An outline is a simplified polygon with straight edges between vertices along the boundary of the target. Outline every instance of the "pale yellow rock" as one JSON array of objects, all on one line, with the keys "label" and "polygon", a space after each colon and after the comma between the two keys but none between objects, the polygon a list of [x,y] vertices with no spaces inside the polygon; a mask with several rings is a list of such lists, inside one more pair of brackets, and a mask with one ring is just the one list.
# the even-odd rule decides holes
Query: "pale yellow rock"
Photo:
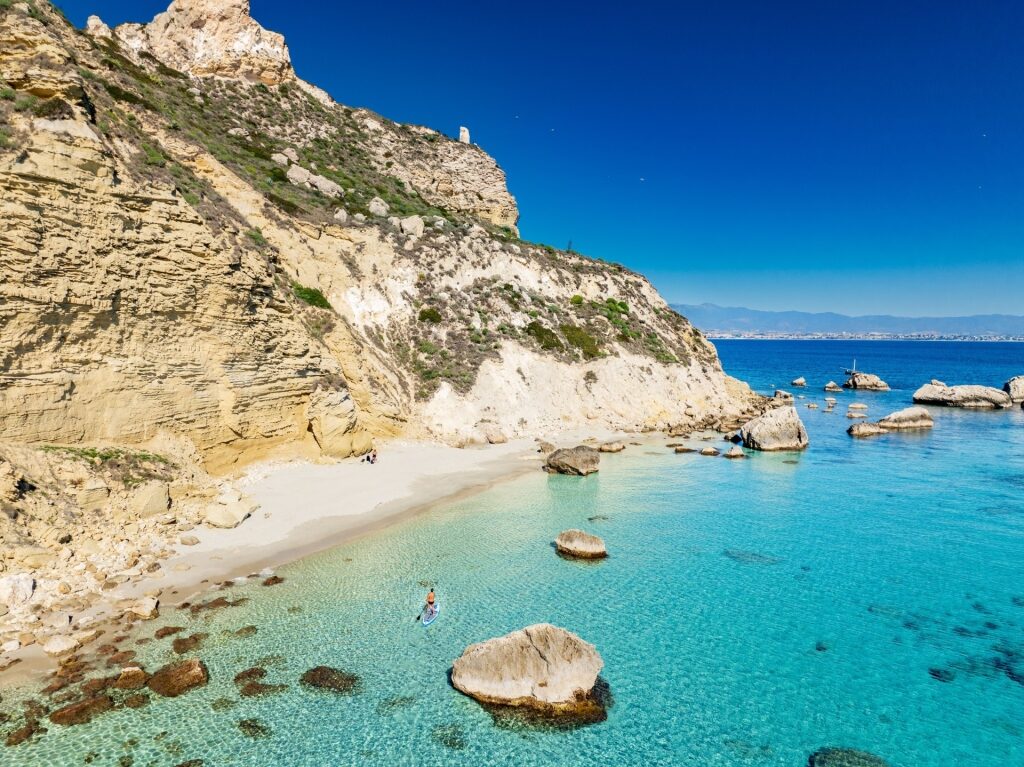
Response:
[{"label": "pale yellow rock", "polygon": [[167,484],[163,482],[153,481],[144,484],[135,490],[129,503],[129,510],[135,516],[143,518],[149,518],[166,512],[170,504],[170,499]]}]

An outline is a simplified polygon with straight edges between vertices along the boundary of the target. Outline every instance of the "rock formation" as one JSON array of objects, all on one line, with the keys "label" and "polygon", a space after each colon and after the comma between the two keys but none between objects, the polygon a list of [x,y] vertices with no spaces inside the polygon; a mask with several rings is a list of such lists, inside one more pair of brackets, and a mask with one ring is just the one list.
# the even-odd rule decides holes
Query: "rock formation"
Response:
[{"label": "rock formation", "polygon": [[809,443],[807,432],[794,406],[784,406],[772,410],[750,421],[743,426],[740,433],[745,447],[763,451],[784,451],[805,449]]},{"label": "rock formation", "polygon": [[930,413],[926,408],[914,406],[892,413],[875,423],[865,422],[855,424],[848,429],[848,435],[855,437],[866,437],[879,435],[892,431],[917,430],[929,429],[933,427],[934,423]]},{"label": "rock formation", "polygon": [[793,380],[790,384],[796,387],[806,387],[806,378],[801,376]]},{"label": "rock formation", "polygon": [[1020,402],[1024,403],[1024,375],[1013,377],[1004,383],[1003,389],[1010,397],[1013,402]]},{"label": "rock formation", "polygon": [[547,624],[537,624],[501,637],[469,646],[452,666],[451,681],[456,689],[484,703],[534,708],[569,716],[593,705],[591,697],[603,662],[595,647],[564,629]]},{"label": "rock formation", "polygon": [[[615,429],[693,427],[750,414],[755,399],[745,386],[723,375],[714,348],[637,274],[516,240],[517,210],[500,167],[478,147],[315,97],[293,73],[284,40],[250,18],[246,0],[179,0],[147,25],[124,25],[111,34],[98,18],[79,36],[46,7],[43,22],[14,5],[0,16],[0,76],[10,88],[38,99],[29,113],[0,108],[16,139],[0,153],[0,244],[10,256],[0,263],[4,321],[0,328],[0,356],[7,360],[0,392],[0,438],[31,444],[147,444],[160,438],[216,474],[268,455],[343,456],[368,450],[373,435],[429,436],[460,444],[600,421]],[[377,220],[400,208],[397,225]],[[37,321],[46,306],[53,320]],[[102,506],[102,490],[88,501]]]},{"label": "rock formation", "polygon": [[851,436],[860,438],[880,435],[886,433],[885,429],[877,423],[873,422],[862,421],[854,424],[847,429],[847,433]]},{"label": "rock formation", "polygon": [[283,35],[266,30],[250,17],[250,0],[174,0],[166,11],[159,14],[148,24],[124,24],[114,29],[114,34],[126,48],[136,54],[147,53],[174,69],[197,76],[216,76],[262,83],[266,85],[278,85],[296,80]]},{"label": "rock formation", "polygon": [[829,381],[824,387],[824,391],[829,392],[841,392],[842,388],[837,383],[833,381]]},{"label": "rock formation", "polygon": [[176,697],[196,688],[206,685],[209,678],[207,669],[204,663],[197,659],[190,659],[162,667],[148,680],[147,685],[153,692],[166,697]]},{"label": "rock formation", "polygon": [[933,382],[920,387],[913,395],[914,403],[974,409],[989,409],[1008,408],[1012,404],[1010,396],[1007,392],[991,387],[972,385],[947,386],[943,384]]},{"label": "rock formation", "polygon": [[571,529],[559,533],[555,540],[556,551],[560,554],[571,558],[588,559],[596,559],[605,558],[607,554],[604,541],[599,537],[577,529]]},{"label": "rock formation", "polygon": [[851,374],[847,380],[843,385],[843,388],[859,390],[880,391],[889,391],[890,389],[887,383],[874,374],[860,372],[856,372]]},{"label": "rock formation", "polygon": [[592,447],[582,445],[572,448],[565,448],[557,450],[548,455],[544,466],[545,470],[551,473],[585,476],[599,471],[600,452]]},{"label": "rock formation", "polygon": [[933,428],[934,423],[932,417],[928,410],[922,407],[910,407],[887,415],[879,421],[879,425],[888,430],[912,430]]}]

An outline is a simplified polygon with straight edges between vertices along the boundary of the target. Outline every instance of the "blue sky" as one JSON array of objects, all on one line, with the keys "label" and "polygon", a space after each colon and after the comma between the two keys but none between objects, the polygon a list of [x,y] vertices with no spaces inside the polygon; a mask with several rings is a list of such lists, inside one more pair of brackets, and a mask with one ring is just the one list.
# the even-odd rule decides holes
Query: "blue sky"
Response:
[{"label": "blue sky", "polygon": [[[263,25],[286,35],[298,73],[348,105],[366,106],[392,119],[423,124],[457,135],[459,125],[469,125],[474,140],[498,159],[520,204],[523,237],[579,250],[645,272],[671,301],[817,311],[945,315],[996,312],[1024,314],[1024,3],[1015,0],[964,2],[708,2],[597,4],[592,2],[444,3],[403,0],[381,3],[252,0],[253,14]],[[80,26],[91,12],[111,23],[149,20],[168,0],[66,0],[58,3]]]}]

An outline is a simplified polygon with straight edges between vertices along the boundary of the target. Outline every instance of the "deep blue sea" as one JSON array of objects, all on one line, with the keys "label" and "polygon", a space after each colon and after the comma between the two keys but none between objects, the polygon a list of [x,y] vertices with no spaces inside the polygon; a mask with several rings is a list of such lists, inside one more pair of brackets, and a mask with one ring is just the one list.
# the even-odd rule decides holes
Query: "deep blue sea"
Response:
[{"label": "deep blue sea", "polygon": [[[281,569],[286,583],[272,588],[242,585],[230,591],[253,598],[244,606],[195,617],[171,610],[143,631],[178,622],[210,635],[200,654],[210,667],[211,684],[177,699],[155,700],[144,709],[114,711],[78,728],[51,727],[36,743],[0,750],[3,765],[177,765],[197,758],[211,766],[444,765],[691,765],[695,767],[804,767],[810,753],[824,746],[857,748],[876,754],[893,767],[1015,767],[1024,764],[1024,411],[976,412],[934,409],[934,430],[855,441],[846,435],[848,403],[862,401],[873,419],[910,404],[912,390],[929,379],[995,385],[1024,370],[1024,344],[892,342],[721,342],[717,343],[726,370],[762,391],[790,388],[810,434],[811,447],[802,454],[755,454],[743,462],[674,453],[658,443],[602,458],[601,473],[584,479],[531,474]],[[566,732],[500,722],[447,684],[447,671],[466,645],[542,620],[564,626],[598,646],[614,700],[606,722]],[[889,393],[841,393],[835,413],[807,409],[856,357],[858,369],[877,373],[894,387]],[[576,564],[556,557],[550,541],[567,527],[582,527],[604,537],[611,557],[598,563]],[[302,671],[321,663],[346,669],[362,678],[355,695],[337,697],[308,691],[297,683]],[[258,662],[269,671],[264,681],[289,685],[286,691],[260,698],[239,698],[233,675]],[[435,583],[444,610],[426,630],[414,621],[426,582]],[[165,640],[141,646],[139,658],[150,669],[174,657]],[[269,733],[254,740],[237,725],[256,718]],[[251,623],[258,634],[242,640],[230,632]],[[805,390],[788,387],[796,376],[808,378]]]}]

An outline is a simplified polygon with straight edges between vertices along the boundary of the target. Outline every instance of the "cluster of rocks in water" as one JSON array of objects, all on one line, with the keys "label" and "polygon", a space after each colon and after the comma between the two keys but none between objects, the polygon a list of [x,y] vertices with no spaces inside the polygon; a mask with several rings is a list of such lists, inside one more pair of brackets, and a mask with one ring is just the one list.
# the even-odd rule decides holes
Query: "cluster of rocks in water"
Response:
[{"label": "cluster of rocks in water", "polygon": [[[138,637],[143,622],[160,617],[160,606],[157,600],[149,599],[118,619],[94,630],[88,639],[71,647],[58,658],[57,665],[37,697],[23,700],[21,717],[12,715],[10,707],[0,714],[0,725],[11,725],[3,737],[6,746],[16,746],[46,733],[44,721],[56,726],[72,726],[84,724],[107,712],[143,708],[149,704],[153,695],[168,698],[176,698],[206,685],[210,679],[209,669],[200,657],[186,657],[166,663],[150,673],[137,659],[137,650],[124,648],[129,641],[138,646],[168,640],[169,649],[177,655],[190,655],[200,649],[209,635],[201,630],[188,633],[183,625],[165,625],[155,630],[150,637]],[[221,595],[196,603],[185,602],[170,608],[201,619],[212,612],[243,605],[248,601],[245,597],[234,599]],[[285,690],[286,685],[260,685],[259,681],[266,672],[261,669],[251,669],[236,676],[240,696]],[[223,634],[238,639],[253,637],[258,631],[256,626],[248,625]],[[249,576],[271,586],[284,580],[265,572]],[[220,584],[222,589],[230,588],[242,578]],[[256,683],[261,689],[248,690],[245,684]]]}]

